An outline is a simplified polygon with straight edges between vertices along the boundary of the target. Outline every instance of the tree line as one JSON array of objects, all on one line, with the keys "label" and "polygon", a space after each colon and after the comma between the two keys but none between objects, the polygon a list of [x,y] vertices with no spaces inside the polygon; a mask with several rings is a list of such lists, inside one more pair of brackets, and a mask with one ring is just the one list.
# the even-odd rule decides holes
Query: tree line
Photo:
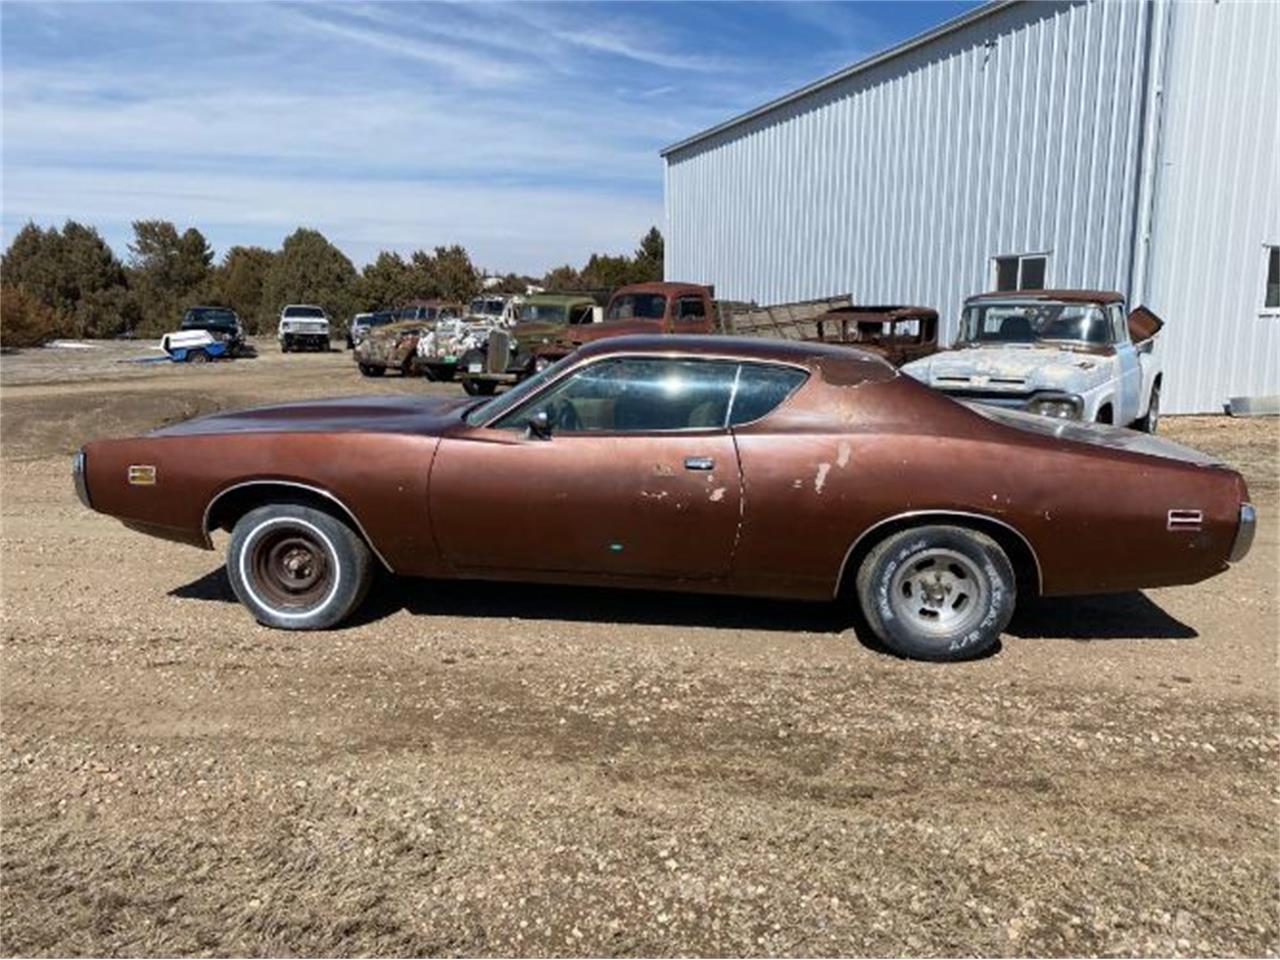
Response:
[{"label": "tree line", "polygon": [[[0,343],[9,348],[34,345],[56,337],[104,338],[122,335],[155,336],[176,328],[185,309],[196,304],[231,307],[251,334],[272,333],[280,308],[287,303],[317,303],[341,323],[358,312],[399,306],[411,300],[437,298],[464,303],[481,290],[484,277],[462,245],[439,246],[405,256],[385,250],[361,270],[319,231],[301,227],[285,238],[279,250],[240,245],[229,248],[219,263],[204,235],[193,226],[181,231],[168,220],[135,220],[127,257],[123,262],[94,228],[69,219],[61,228],[26,223],[0,259]],[[633,256],[592,255],[580,271],[566,264],[538,278],[506,273],[494,290],[522,294],[531,284],[558,291],[606,289],[626,283],[662,279],[663,238],[655,226],[642,239]]]}]

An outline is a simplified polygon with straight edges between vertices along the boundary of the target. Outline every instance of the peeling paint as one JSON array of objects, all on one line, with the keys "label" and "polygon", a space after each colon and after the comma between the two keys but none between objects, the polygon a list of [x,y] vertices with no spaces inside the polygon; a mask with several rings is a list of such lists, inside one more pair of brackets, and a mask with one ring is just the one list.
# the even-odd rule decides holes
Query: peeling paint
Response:
[{"label": "peeling paint", "polygon": [[821,462],[818,466],[814,481],[814,486],[815,492],[821,494],[825,485],[827,475],[831,468],[831,464],[827,462]]},{"label": "peeling paint", "polygon": [[641,490],[641,498],[656,500],[662,500],[668,497],[669,493],[668,491],[657,491]]},{"label": "peeling paint", "polygon": [[716,502],[722,501],[726,492],[726,488],[722,487],[718,487],[710,492],[709,501]]},{"label": "peeling paint", "polygon": [[838,446],[837,450],[838,454],[836,463],[839,468],[843,469],[848,465],[851,455],[851,449],[849,445],[846,441],[841,441]]}]

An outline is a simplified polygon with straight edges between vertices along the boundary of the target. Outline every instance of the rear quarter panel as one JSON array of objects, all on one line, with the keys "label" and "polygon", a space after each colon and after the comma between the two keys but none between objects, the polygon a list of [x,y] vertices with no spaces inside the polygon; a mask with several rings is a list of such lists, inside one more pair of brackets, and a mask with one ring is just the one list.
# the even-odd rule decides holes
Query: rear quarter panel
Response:
[{"label": "rear quarter panel", "polygon": [[[1234,536],[1240,500],[1246,495],[1242,480],[1232,471],[1034,435],[993,423],[903,376],[887,382],[840,388],[812,380],[776,415],[736,431],[744,491],[744,514],[733,575],[745,587],[762,590],[770,580],[793,595],[832,595],[847,553],[860,534],[882,521],[910,512],[952,511],[989,517],[1013,527],[1029,542],[1039,561],[1044,594],[1077,594],[1114,591],[1198,581],[1222,570]],[[1200,531],[1169,531],[1166,523],[1170,509],[1199,509],[1205,515]]]}]

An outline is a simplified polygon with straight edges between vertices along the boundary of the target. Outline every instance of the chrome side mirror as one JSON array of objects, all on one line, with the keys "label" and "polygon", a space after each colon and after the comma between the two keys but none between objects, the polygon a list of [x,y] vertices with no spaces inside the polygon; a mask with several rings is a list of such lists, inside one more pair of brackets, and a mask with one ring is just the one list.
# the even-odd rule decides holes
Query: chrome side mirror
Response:
[{"label": "chrome side mirror", "polygon": [[547,409],[541,409],[534,413],[527,422],[527,436],[542,440],[550,440],[552,435],[552,427]]}]

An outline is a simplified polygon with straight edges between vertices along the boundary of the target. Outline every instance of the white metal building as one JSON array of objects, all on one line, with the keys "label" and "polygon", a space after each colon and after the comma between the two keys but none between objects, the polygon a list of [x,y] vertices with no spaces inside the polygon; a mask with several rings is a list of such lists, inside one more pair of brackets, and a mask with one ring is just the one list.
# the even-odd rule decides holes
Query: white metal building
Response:
[{"label": "white metal building", "polygon": [[1220,411],[1229,397],[1280,395],[1280,2],[1029,2],[997,0],[923,35],[665,149],[667,235],[665,273],[669,279],[713,283],[720,298],[775,303],[851,292],[856,302],[929,304],[941,310],[949,343],[965,295],[1010,285],[1115,289],[1165,318],[1163,407],[1168,412]]}]

